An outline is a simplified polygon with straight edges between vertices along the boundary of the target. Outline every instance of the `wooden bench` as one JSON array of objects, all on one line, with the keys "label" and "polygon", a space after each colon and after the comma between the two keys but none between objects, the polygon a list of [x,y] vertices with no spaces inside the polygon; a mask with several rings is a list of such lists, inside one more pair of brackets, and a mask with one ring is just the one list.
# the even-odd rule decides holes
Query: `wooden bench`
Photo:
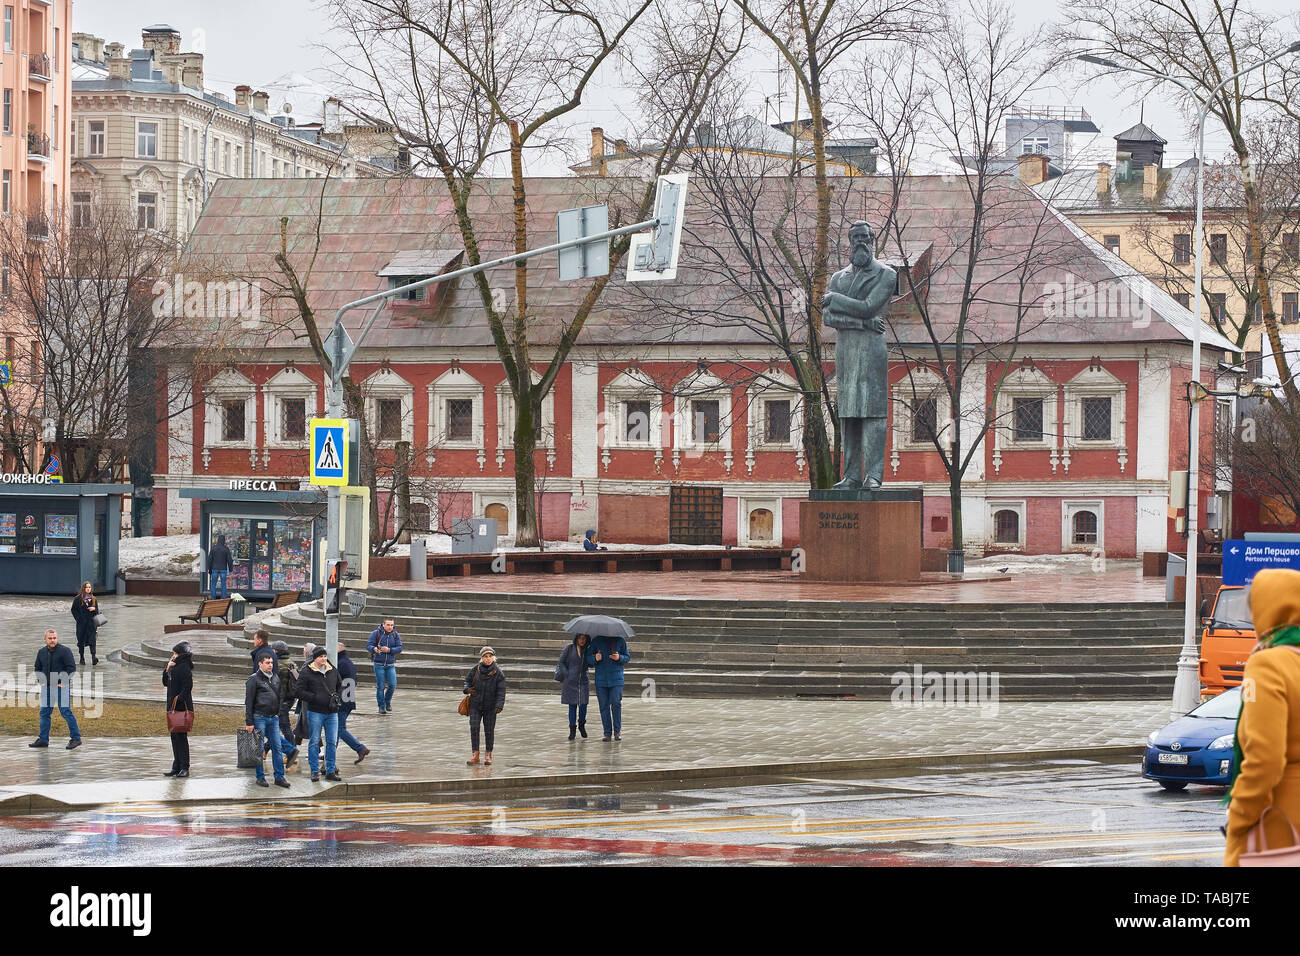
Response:
[{"label": "wooden bench", "polygon": [[227,598],[223,599],[203,599],[197,612],[192,615],[180,615],[181,624],[191,620],[197,622],[201,620],[210,622],[212,618],[219,618],[225,623],[229,623],[228,618],[231,601]]},{"label": "wooden bench", "polygon": [[302,601],[302,591],[279,592],[270,604],[265,604],[260,603],[256,605],[258,611],[274,610],[296,604]]}]

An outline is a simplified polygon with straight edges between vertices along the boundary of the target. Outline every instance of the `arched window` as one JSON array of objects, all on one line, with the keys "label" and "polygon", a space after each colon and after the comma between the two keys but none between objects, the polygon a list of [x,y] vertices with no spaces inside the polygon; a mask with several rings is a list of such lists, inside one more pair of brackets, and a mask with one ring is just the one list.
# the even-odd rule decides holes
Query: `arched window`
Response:
[{"label": "arched window", "polygon": [[1097,544],[1098,528],[1097,513],[1090,511],[1079,511],[1074,514],[1072,521],[1072,543],[1077,544]]},{"label": "arched window", "polygon": [[1019,525],[1019,515],[1015,510],[1004,509],[996,512],[994,516],[995,534],[995,543],[1002,544],[1018,544],[1020,540]]},{"label": "arched window", "polygon": [[770,542],[773,538],[773,512],[764,508],[758,508],[750,512],[748,539],[751,543],[758,542]]}]

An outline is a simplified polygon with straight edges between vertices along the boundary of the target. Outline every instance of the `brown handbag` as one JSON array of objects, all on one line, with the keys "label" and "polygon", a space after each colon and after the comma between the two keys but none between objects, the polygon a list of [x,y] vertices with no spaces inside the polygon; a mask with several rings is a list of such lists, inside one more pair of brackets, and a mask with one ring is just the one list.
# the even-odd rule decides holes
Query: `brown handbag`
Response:
[{"label": "brown handbag", "polygon": [[194,720],[194,712],[190,710],[176,710],[175,705],[180,697],[173,697],[167,711],[167,724],[169,733],[188,733],[192,731]]},{"label": "brown handbag", "polygon": [[[462,716],[469,716],[470,694],[467,692],[460,702],[457,709],[457,713]],[[477,664],[471,674],[471,688],[473,685],[475,676],[477,675]]]},{"label": "brown handbag", "polygon": [[[1265,809],[1256,825],[1248,832],[1246,850],[1239,855],[1238,864],[1242,867],[1294,867],[1300,865],[1300,837],[1295,827],[1280,809],[1273,805]],[[1265,837],[1265,819],[1268,813],[1274,811],[1282,813],[1291,830],[1293,842],[1291,846],[1269,849]]]}]

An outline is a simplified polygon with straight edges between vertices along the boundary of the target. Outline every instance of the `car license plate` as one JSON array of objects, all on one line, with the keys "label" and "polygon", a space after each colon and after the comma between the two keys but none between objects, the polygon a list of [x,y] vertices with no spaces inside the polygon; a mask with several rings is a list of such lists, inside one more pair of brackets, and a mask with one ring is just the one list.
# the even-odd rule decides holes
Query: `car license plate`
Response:
[{"label": "car license plate", "polygon": [[1188,764],[1189,758],[1187,754],[1165,753],[1158,753],[1158,763],[1165,764],[1175,764],[1184,765]]}]

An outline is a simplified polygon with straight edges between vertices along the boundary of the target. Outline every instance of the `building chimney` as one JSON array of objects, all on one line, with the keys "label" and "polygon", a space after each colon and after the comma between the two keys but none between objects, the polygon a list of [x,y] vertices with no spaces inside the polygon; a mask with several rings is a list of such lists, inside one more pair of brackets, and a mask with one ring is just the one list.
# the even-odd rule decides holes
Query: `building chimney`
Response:
[{"label": "building chimney", "polygon": [[167,25],[161,24],[145,28],[142,32],[142,48],[152,51],[156,57],[163,55],[179,53],[181,37],[179,32]]},{"label": "building chimney", "polygon": [[116,80],[129,81],[131,73],[131,61],[123,57],[111,55],[107,57],[108,76],[110,80]]},{"label": "building chimney", "polygon": [[204,55],[200,53],[180,53],[182,64],[182,81],[184,86],[199,90],[203,90],[204,76],[203,65]]},{"label": "building chimney", "polygon": [[1048,176],[1048,170],[1049,158],[1043,154],[1033,153],[1027,153],[1019,157],[1019,174],[1022,181],[1027,185],[1032,186],[1037,185],[1047,180]]},{"label": "building chimney", "polygon": [[1143,190],[1143,194],[1144,200],[1151,202],[1155,200],[1158,192],[1158,185],[1159,167],[1155,164],[1151,164],[1144,167]]},{"label": "building chimney", "polygon": [[105,50],[106,58],[113,58],[122,57],[125,49],[124,45],[119,42],[114,42],[106,45]]},{"label": "building chimney", "polygon": [[183,59],[176,55],[163,55],[160,61],[160,67],[165,83],[178,86],[182,83],[183,67]]},{"label": "building chimney", "polygon": [[77,32],[72,35],[72,41],[78,48],[79,58],[83,61],[102,64],[104,60],[104,40],[89,33]]},{"label": "building chimney", "polygon": [[592,166],[592,171],[597,175],[604,176],[606,171],[604,159],[606,150],[603,127],[593,127],[591,131],[591,144],[590,155]]},{"label": "building chimney", "polygon": [[252,94],[252,107],[254,111],[265,113],[268,111],[269,101],[269,94],[264,91],[257,91]]},{"label": "building chimney", "polygon": [[322,132],[327,134],[338,132],[341,128],[341,100],[331,96],[325,101],[324,112],[324,120]]},{"label": "building chimney", "polygon": [[235,87],[235,105],[246,110],[250,108],[252,99],[252,88],[248,85],[239,85]]},{"label": "building chimney", "polygon": [[1096,192],[1100,196],[1104,195],[1109,197],[1110,189],[1110,177],[1111,167],[1109,163],[1102,162],[1098,163],[1097,174]]}]

